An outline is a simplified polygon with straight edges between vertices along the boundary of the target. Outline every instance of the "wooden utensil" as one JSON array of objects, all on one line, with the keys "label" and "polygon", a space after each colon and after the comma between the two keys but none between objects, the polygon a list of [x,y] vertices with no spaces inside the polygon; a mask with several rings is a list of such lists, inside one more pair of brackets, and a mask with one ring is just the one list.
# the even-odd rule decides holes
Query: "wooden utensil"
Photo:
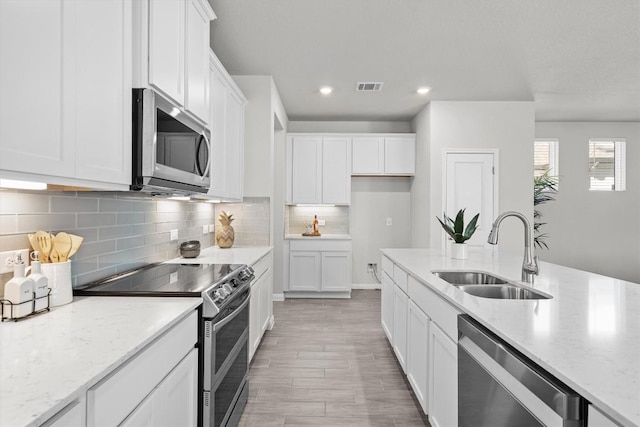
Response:
[{"label": "wooden utensil", "polygon": [[44,231],[37,231],[35,234],[35,238],[40,249],[41,261],[47,263],[45,262],[49,262],[50,256],[51,251],[52,253],[52,242],[51,235]]},{"label": "wooden utensil", "polygon": [[72,245],[71,237],[65,232],[59,232],[53,239],[53,245],[57,253],[59,258],[59,262],[66,262],[71,249]]},{"label": "wooden utensil", "polygon": [[34,234],[28,234],[28,239],[33,250],[38,252],[41,253],[41,250],[36,238]]},{"label": "wooden utensil", "polygon": [[71,234],[69,234],[69,235],[71,239],[71,248],[69,252],[68,257],[69,258],[75,254],[78,250],[84,239],[83,237]]},{"label": "wooden utensil", "polygon": [[59,261],[59,255],[54,245],[51,249],[49,257],[51,262],[54,263],[58,263]]}]

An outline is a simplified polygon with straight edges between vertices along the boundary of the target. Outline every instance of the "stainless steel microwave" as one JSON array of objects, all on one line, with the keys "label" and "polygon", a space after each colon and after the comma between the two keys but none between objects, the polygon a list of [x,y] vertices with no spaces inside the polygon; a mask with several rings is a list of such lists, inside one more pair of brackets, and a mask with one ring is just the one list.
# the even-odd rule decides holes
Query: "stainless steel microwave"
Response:
[{"label": "stainless steel microwave", "polygon": [[188,194],[208,192],[210,185],[211,148],[210,141],[210,132],[207,127],[188,115],[171,102],[152,89],[133,89],[133,145],[132,190],[161,194]]}]

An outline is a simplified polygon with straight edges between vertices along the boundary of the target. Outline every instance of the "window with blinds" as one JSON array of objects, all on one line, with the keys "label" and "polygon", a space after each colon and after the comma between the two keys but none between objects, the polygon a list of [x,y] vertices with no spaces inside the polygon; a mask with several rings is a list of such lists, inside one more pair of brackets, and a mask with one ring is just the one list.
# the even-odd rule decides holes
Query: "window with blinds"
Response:
[{"label": "window with blinds", "polygon": [[589,190],[596,191],[626,191],[625,163],[626,164],[625,140],[621,139],[589,139]]},{"label": "window with blinds", "polygon": [[549,175],[554,176],[559,175],[558,154],[558,139],[536,139],[534,142],[534,177],[540,176],[549,170]]}]

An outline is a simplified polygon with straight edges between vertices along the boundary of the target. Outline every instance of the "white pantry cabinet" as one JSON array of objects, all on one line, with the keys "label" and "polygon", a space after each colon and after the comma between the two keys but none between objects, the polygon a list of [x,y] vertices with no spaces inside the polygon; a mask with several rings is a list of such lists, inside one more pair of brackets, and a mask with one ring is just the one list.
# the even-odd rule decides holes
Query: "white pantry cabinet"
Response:
[{"label": "white pantry cabinet", "polygon": [[351,261],[352,246],[350,240],[290,240],[289,245],[289,279],[287,291],[305,294],[310,297],[314,293],[321,295],[328,295],[348,297],[351,291]]},{"label": "white pantry cabinet", "polygon": [[126,0],[98,0],[94,1],[64,0],[31,1],[8,0],[0,2],[0,48],[3,64],[0,74],[0,168],[3,177],[47,182],[53,184],[82,186],[105,189],[127,190],[131,180],[132,2]]},{"label": "white pantry cabinet", "polygon": [[209,59],[211,114],[209,123],[212,141],[211,160],[211,184],[208,196],[226,201],[241,201],[243,197],[244,155],[244,114],[247,101],[245,97],[213,52],[209,51]]},{"label": "white pantry cabinet", "polygon": [[140,0],[134,2],[133,67],[133,83],[135,88],[151,87],[171,99],[193,117],[207,125],[210,118],[209,95],[209,46],[210,22],[216,17],[207,0]]},{"label": "white pantry cabinet", "polygon": [[415,175],[415,161],[416,141],[414,133],[404,135],[354,136],[352,142],[352,175],[379,175],[402,176],[410,176]]},{"label": "white pantry cabinet", "polygon": [[351,160],[350,137],[326,137],[310,134],[290,134],[288,138],[287,151],[287,198],[289,203],[296,204],[325,204],[350,205],[351,188],[350,173]]},{"label": "white pantry cabinet", "polygon": [[250,266],[254,269],[255,278],[251,285],[249,321],[249,359],[251,360],[257,349],[266,330],[271,328],[273,324],[273,310],[272,305],[273,283],[273,256],[271,251]]}]

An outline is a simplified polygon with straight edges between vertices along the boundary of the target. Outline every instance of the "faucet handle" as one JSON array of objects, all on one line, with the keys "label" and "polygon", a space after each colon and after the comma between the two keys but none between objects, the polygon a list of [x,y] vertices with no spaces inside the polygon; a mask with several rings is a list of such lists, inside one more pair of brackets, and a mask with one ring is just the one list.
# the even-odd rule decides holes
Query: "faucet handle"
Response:
[{"label": "faucet handle", "polygon": [[536,254],[533,258],[533,262],[527,265],[526,268],[527,272],[532,273],[530,274],[538,275],[539,272],[538,257]]}]

